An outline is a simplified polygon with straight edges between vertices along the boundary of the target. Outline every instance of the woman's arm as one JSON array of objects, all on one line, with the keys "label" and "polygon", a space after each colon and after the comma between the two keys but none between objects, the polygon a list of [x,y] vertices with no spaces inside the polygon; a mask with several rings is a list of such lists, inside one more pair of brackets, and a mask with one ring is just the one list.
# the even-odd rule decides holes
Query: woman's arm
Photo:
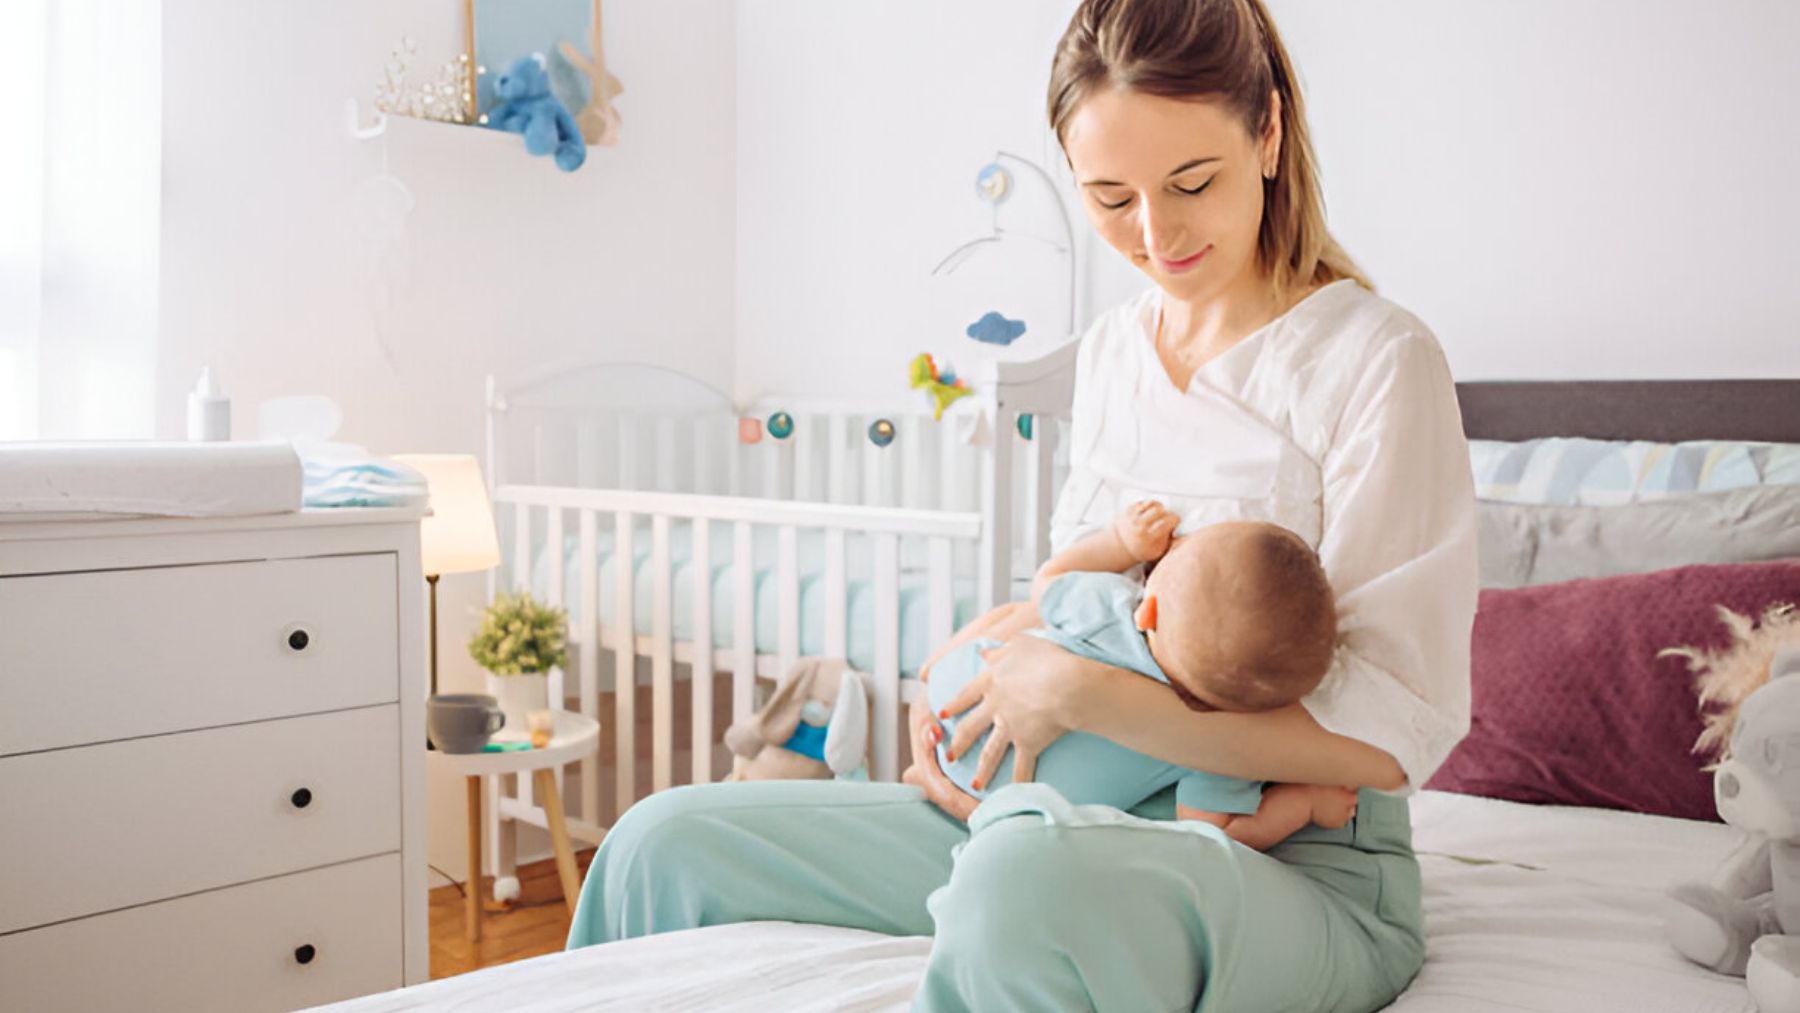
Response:
[{"label": "woman's arm", "polygon": [[1135,673],[1075,657],[1096,668],[1080,681],[1072,697],[1071,728],[1100,736],[1173,764],[1246,779],[1309,784],[1336,784],[1392,790],[1402,787],[1406,779],[1397,761],[1386,752],[1363,742],[1324,730],[1300,704],[1256,713],[1215,711],[1201,712],[1170,706],[1172,693],[1164,686]]},{"label": "woman's arm", "polygon": [[1032,780],[1037,754],[1063,733],[1080,729],[1169,763],[1252,780],[1343,785],[1396,791],[1407,779],[1393,756],[1366,743],[1324,730],[1300,704],[1258,713],[1189,710],[1163,685],[1134,673],[1075,655],[1042,638],[1021,637],[986,653],[988,667],[945,708],[951,715],[969,711],[956,729],[948,750],[952,758],[961,755],[991,726],[994,730],[981,753],[979,780],[989,780],[1010,746],[1016,749],[1013,780]]}]

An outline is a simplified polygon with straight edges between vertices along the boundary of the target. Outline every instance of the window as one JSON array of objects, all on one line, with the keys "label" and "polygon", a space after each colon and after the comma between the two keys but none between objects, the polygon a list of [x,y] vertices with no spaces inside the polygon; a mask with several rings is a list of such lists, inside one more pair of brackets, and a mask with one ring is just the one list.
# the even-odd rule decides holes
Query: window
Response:
[{"label": "window", "polygon": [[0,148],[0,439],[143,438],[153,434],[161,172],[161,13],[159,2],[116,3],[111,0],[5,0],[0,5],[0,93],[9,96],[7,140]]}]

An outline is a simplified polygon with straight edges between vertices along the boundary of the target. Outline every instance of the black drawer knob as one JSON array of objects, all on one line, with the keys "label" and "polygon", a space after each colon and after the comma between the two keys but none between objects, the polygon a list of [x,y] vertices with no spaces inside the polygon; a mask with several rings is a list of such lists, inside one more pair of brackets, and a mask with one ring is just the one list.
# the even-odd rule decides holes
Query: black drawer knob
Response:
[{"label": "black drawer knob", "polygon": [[302,965],[308,964],[316,957],[316,951],[314,946],[310,944],[303,944],[294,951],[295,960]]},{"label": "black drawer knob", "polygon": [[307,788],[302,788],[295,790],[291,796],[291,801],[294,807],[298,809],[303,809],[309,806],[313,798],[312,792]]},{"label": "black drawer knob", "polygon": [[287,642],[290,648],[295,651],[301,651],[307,648],[310,642],[310,637],[307,631],[303,629],[295,629],[288,635]]}]

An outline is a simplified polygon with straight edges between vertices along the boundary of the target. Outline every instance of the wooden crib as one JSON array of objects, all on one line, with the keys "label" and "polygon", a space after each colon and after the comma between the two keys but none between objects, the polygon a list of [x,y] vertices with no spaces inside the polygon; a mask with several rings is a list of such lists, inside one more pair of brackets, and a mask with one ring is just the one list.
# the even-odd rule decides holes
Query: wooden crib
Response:
[{"label": "wooden crib", "polygon": [[[865,677],[874,705],[870,776],[895,780],[905,755],[901,729],[918,662],[974,613],[1024,594],[1031,574],[1048,553],[1050,512],[1064,471],[1076,345],[1072,343],[1036,361],[987,364],[969,379],[976,392],[934,421],[922,393],[895,404],[858,405],[813,398],[763,398],[744,408],[692,377],[654,367],[609,363],[545,370],[504,389],[488,379],[486,460],[504,560],[488,589],[528,589],[569,610],[569,669],[551,673],[551,698],[600,720],[611,744],[580,763],[569,824],[572,835],[597,844],[610,820],[647,791],[714,780],[728,768],[721,725],[753,711],[759,693],[804,653],[848,658]],[[515,855],[501,821],[545,822],[526,785],[496,784],[487,811],[496,876],[510,878]]]}]

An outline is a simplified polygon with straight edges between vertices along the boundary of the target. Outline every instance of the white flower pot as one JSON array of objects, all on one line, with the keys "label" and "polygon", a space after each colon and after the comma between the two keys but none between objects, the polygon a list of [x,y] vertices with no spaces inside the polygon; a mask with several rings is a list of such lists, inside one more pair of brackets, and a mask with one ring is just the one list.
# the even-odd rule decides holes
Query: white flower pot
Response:
[{"label": "white flower pot", "polygon": [[527,715],[530,711],[548,709],[548,673],[509,675],[496,675],[490,672],[486,676],[489,693],[496,698],[505,716],[505,724],[495,738],[505,740],[522,740],[530,737]]}]

